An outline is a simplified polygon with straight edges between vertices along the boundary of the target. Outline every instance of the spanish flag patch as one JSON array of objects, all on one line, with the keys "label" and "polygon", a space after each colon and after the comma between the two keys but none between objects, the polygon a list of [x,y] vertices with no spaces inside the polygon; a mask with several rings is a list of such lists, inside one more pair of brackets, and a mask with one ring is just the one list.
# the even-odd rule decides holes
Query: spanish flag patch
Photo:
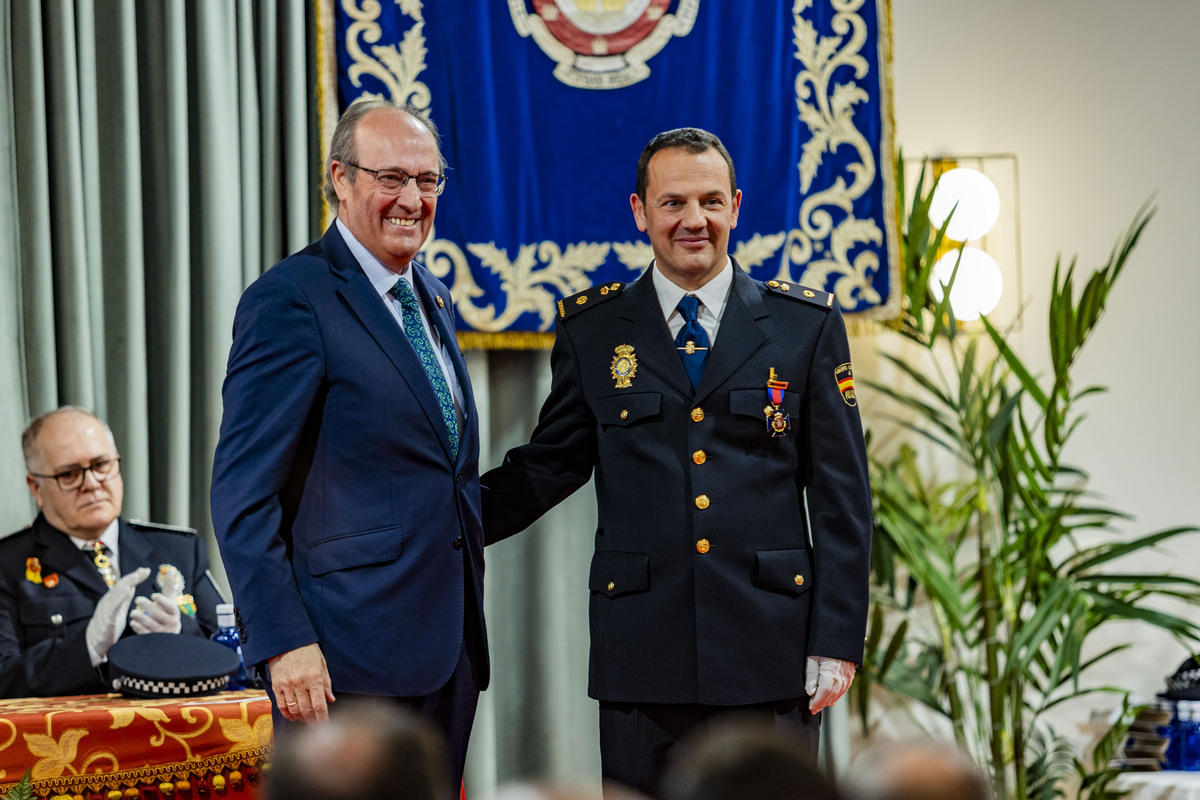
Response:
[{"label": "spanish flag patch", "polygon": [[849,406],[856,406],[857,402],[854,388],[854,384],[851,363],[847,362],[835,367],[835,378],[840,393],[845,403]]}]

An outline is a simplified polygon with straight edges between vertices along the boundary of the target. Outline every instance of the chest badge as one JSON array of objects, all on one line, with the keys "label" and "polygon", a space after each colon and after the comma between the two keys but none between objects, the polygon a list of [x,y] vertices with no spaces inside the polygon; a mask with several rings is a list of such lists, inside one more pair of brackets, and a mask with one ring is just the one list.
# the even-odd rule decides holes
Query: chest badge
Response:
[{"label": "chest badge", "polygon": [[788,382],[777,379],[773,366],[769,372],[769,376],[767,384],[768,405],[763,410],[767,426],[771,436],[776,438],[785,436],[790,427],[790,417],[781,408]]},{"label": "chest badge", "polygon": [[615,355],[612,362],[610,371],[615,381],[615,388],[631,388],[631,380],[635,377],[638,364],[633,347],[623,343],[615,348]]},{"label": "chest badge", "polygon": [[36,584],[43,584],[40,560],[36,557],[31,557],[26,558],[26,566],[25,577],[27,581]]}]

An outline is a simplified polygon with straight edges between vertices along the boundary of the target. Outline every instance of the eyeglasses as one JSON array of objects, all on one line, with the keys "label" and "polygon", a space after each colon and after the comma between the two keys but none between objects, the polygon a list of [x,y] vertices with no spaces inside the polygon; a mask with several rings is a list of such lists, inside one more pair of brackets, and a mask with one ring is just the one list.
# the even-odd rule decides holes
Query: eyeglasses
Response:
[{"label": "eyeglasses", "polygon": [[120,474],[120,457],[103,459],[83,467],[73,467],[55,474],[49,474],[29,473],[35,477],[45,479],[55,479],[61,491],[75,491],[84,485],[86,472],[91,471],[94,478],[101,483],[111,480]]},{"label": "eyeglasses", "polygon": [[415,179],[419,194],[427,196],[436,196],[441,194],[445,185],[445,175],[433,172],[425,172],[414,176],[398,170],[373,170],[348,161],[342,163],[373,175],[381,190],[386,194],[399,194],[408,184],[410,180]]}]

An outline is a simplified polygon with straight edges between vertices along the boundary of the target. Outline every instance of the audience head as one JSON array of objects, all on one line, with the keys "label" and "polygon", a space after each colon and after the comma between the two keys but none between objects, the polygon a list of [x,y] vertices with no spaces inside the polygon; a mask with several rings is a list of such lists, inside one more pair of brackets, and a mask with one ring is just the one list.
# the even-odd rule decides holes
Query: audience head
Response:
[{"label": "audience head", "polygon": [[799,736],[786,728],[756,719],[729,718],[713,724],[708,730],[683,743],[669,763],[662,781],[659,795],[662,800],[776,800],[780,798],[801,796],[809,800],[837,800],[841,797],[833,783],[808,757],[806,746]]},{"label": "audience head", "polygon": [[37,504],[49,523],[63,532],[83,539],[96,540],[121,513],[123,497],[123,483],[120,473],[119,455],[112,432],[105,422],[88,409],[76,406],[65,406],[36,417],[22,434],[22,445],[27,471],[27,485]]},{"label": "audience head", "polygon": [[453,800],[446,747],[441,735],[428,720],[389,701],[342,701],[326,723],[297,727],[278,739],[264,788],[266,800],[359,800],[363,798],[419,800]]},{"label": "audience head", "polygon": [[991,800],[992,795],[987,778],[976,764],[958,748],[930,741],[896,742],[872,747],[856,758],[846,782],[847,793],[854,800]]}]

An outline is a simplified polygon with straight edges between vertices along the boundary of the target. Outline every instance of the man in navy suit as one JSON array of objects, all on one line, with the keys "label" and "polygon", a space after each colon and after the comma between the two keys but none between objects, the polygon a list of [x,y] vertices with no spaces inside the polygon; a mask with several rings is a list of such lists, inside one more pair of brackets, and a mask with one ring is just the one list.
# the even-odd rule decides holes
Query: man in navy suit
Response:
[{"label": "man in navy suit", "polygon": [[503,464],[482,477],[488,543],[519,532],[594,475],[599,521],[589,579],[591,640],[589,694],[600,701],[600,745],[604,777],[654,795],[667,755],[680,739],[731,708],[754,714],[798,732],[815,758],[820,712],[843,696],[861,659],[867,612],[871,508],[866,457],[843,319],[832,295],[787,282],[751,280],[728,254],[729,233],[737,224],[740,201],[732,160],[719,139],[706,131],[688,128],[661,133],[647,145],[638,161],[636,191],[630,199],[636,227],[648,234],[655,258],[651,267],[633,284],[610,283],[561,300],[552,357],[552,385],[529,443],[509,451]]},{"label": "man in navy suit", "polygon": [[335,696],[390,696],[432,718],[448,737],[457,788],[479,691],[487,686],[489,666],[482,608],[483,560],[478,473],[478,421],[466,366],[456,343],[452,298],[445,286],[413,260],[432,228],[445,170],[435,127],[415,110],[380,101],[358,101],[349,107],[333,132],[324,190],[338,217],[321,239],[269,269],[245,291],[237,309],[223,395],[224,413],[215,457],[211,496],[214,526],[244,631],[243,651],[248,663],[264,663],[281,733],[289,722],[325,721]]},{"label": "man in navy suit", "polygon": [[0,698],[106,693],[113,690],[107,671],[107,650],[123,636],[150,632],[208,636],[216,630],[216,604],[223,602],[210,576],[205,548],[193,530],[122,519],[123,487],[119,455],[110,428],[88,409],[66,405],[33,419],[22,436],[28,487],[40,511],[31,526],[0,541]]}]

